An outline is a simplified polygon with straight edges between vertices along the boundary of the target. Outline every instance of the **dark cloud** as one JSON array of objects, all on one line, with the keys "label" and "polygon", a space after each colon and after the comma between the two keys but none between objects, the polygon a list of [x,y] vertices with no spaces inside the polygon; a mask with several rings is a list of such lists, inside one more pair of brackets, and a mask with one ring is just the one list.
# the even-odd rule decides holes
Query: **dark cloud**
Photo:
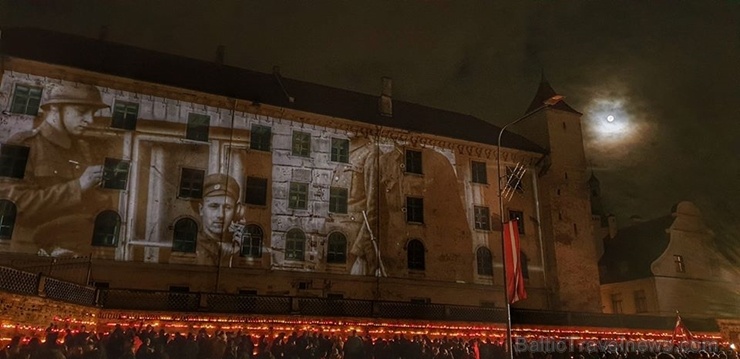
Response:
[{"label": "dark cloud", "polygon": [[[396,98],[475,115],[499,125],[519,117],[529,104],[543,70],[555,89],[566,95],[568,104],[584,112],[583,125],[589,157],[602,184],[607,209],[617,214],[623,224],[634,213],[646,219],[665,214],[676,201],[694,200],[706,214],[725,243],[740,246],[734,223],[740,218],[740,192],[735,183],[740,176],[739,113],[736,103],[740,97],[740,6],[737,1],[685,1],[665,0],[643,1],[443,1],[381,0],[365,2],[337,1],[259,1],[237,0],[214,2],[188,0],[36,1],[7,0],[0,3],[0,24],[42,27],[95,37],[107,25],[109,40],[212,61],[218,45],[225,45],[227,64],[268,72],[277,64],[285,76],[368,93],[379,93],[381,76],[392,76]],[[617,133],[606,139],[596,130],[602,118],[598,107],[618,102],[619,120],[628,119],[633,135],[620,141]]]}]

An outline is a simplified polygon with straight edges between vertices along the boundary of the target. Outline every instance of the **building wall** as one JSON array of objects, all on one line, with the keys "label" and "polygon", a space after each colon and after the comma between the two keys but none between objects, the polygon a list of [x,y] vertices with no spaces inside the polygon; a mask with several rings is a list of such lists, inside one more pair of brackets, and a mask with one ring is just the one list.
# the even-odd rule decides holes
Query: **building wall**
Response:
[{"label": "building wall", "polygon": [[[671,314],[676,313],[661,313],[660,301],[656,285],[656,278],[645,278],[626,282],[606,284],[601,285],[601,301],[603,304],[603,312],[611,314],[648,314],[652,315],[665,314]],[[644,294],[644,304],[642,308],[639,308],[638,302],[639,290]]]},{"label": "building wall", "polygon": [[[25,208],[18,208],[17,223],[10,239],[0,240],[0,251],[32,253],[73,248],[78,255],[94,255],[93,280],[121,288],[130,287],[160,289],[187,284],[191,290],[218,291],[258,290],[259,294],[296,293],[295,284],[309,278],[318,287],[305,295],[325,295],[332,291],[362,298],[397,300],[429,297],[432,301],[466,304],[501,303],[503,278],[495,163],[496,147],[388,128],[378,128],[345,119],[332,118],[86,72],[14,59],[6,60],[0,88],[0,108],[9,109],[18,84],[48,88],[57,84],[76,86],[83,83],[96,85],[104,103],[112,107],[96,111],[94,123],[82,139],[90,145],[95,160],[77,166],[101,164],[105,157],[128,161],[129,167],[124,190],[92,189],[106,199],[106,205],[91,211],[69,209],[67,214],[78,217],[69,243],[61,233],[41,232],[32,223],[49,222],[49,218],[29,215]],[[182,169],[202,170],[205,174],[223,173],[233,177],[240,186],[239,199],[244,200],[247,176],[267,178],[267,205],[245,205],[234,221],[241,225],[256,224],[263,230],[262,255],[254,259],[234,254],[214,265],[199,265],[199,254],[172,252],[175,223],[186,218],[203,225],[198,208],[200,199],[180,196]],[[538,225],[535,190],[545,178],[525,175],[523,185],[526,191],[514,193],[505,208],[524,212],[522,250],[528,258],[530,298],[518,305],[540,309],[549,305],[543,242]],[[114,247],[97,247],[90,244],[96,216],[104,210],[115,211],[121,218]],[[113,105],[124,100],[139,105],[135,131],[110,128]],[[35,129],[41,124],[35,116],[14,114],[0,125],[0,142],[5,144],[20,132]],[[210,128],[207,142],[185,139],[189,114],[209,115]],[[327,264],[328,235],[339,232],[347,238],[346,263]],[[306,235],[303,261],[286,258],[286,234],[296,228]],[[525,165],[534,174],[534,165],[541,155],[506,149],[502,152],[503,166]],[[249,148],[252,125],[270,126],[272,135],[270,152]],[[30,178],[3,180],[0,197],[12,202],[22,186],[44,187]],[[307,209],[295,209],[288,206],[291,181],[308,184]],[[408,269],[407,252],[411,239],[424,243],[424,270]],[[329,209],[331,187],[348,189],[348,213],[332,213]],[[406,202],[408,196],[424,198],[423,223],[407,223]],[[493,253],[493,276],[479,275],[476,269],[476,250],[486,247]],[[293,135],[298,132],[310,134],[311,156],[305,157],[292,155]],[[331,161],[332,138],[350,141],[350,162]],[[422,174],[408,173],[405,168],[406,149],[422,153]],[[489,207],[491,229],[475,229],[474,205]],[[486,163],[488,183],[471,183],[471,161]],[[384,271],[388,278],[374,279],[376,271]],[[557,275],[574,275],[575,271],[559,271]],[[370,230],[377,240],[377,251],[371,239]],[[546,192],[555,185],[543,183]],[[553,257],[561,261],[562,250]]]}]

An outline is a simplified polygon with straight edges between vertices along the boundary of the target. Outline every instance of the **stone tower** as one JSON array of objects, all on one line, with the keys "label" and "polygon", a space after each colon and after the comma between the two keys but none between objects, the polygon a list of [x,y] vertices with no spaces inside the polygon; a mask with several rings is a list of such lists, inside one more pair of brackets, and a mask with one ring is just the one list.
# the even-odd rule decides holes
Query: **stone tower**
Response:
[{"label": "stone tower", "polygon": [[544,76],[525,116],[515,130],[543,147],[547,152],[538,165],[538,185],[544,243],[547,260],[548,286],[552,291],[551,307],[556,310],[600,312],[602,307],[599,291],[597,250],[593,238],[592,209],[590,198],[589,173],[584,151],[581,118],[582,114],[575,110],[562,100],[553,105],[551,100],[557,95]]}]

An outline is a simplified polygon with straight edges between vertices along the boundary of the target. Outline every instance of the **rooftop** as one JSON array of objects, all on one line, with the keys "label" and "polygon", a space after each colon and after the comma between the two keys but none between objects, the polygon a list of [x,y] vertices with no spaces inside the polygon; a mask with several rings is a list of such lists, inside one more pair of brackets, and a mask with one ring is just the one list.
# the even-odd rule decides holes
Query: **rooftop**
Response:
[{"label": "rooftop", "polygon": [[[492,145],[496,145],[499,127],[472,116],[393,99],[393,117],[382,116],[378,111],[378,96],[365,94],[287,78],[279,78],[274,75],[125,45],[51,31],[31,28],[7,28],[2,30],[0,45],[2,55],[75,68],[110,75],[270,105],[377,125]],[[507,132],[507,147],[544,154],[543,149],[533,142],[515,133]],[[296,100],[290,103],[285,91]]]}]

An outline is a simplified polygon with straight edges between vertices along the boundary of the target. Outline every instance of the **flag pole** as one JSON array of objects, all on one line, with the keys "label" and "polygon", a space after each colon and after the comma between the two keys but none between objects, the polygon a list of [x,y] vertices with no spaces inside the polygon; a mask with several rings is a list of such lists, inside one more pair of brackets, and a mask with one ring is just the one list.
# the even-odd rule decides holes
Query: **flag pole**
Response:
[{"label": "flag pole", "polygon": [[507,128],[520,122],[536,112],[545,108],[556,104],[563,100],[564,96],[556,95],[544,100],[542,105],[535,109],[526,113],[521,117],[503,126],[498,133],[497,142],[497,155],[496,159],[497,173],[497,188],[499,207],[501,233],[502,264],[504,283],[504,296],[506,308],[506,343],[505,347],[508,354],[508,359],[513,359],[514,357],[512,338],[511,309],[511,302],[508,291],[506,253],[504,237],[505,237],[505,228],[504,205],[503,191],[501,183],[503,179],[501,167],[501,152],[502,148],[501,144],[502,136]]},{"label": "flag pole", "polygon": [[509,359],[514,359],[512,341],[511,314],[510,300],[508,291],[506,253],[504,240],[505,236],[504,203],[501,182],[503,180],[501,168],[501,138],[506,128],[518,122],[527,117],[525,116],[502,127],[498,134],[497,147],[497,157],[496,161],[497,165],[497,187],[499,207],[501,232],[502,265],[503,273],[503,287],[506,310],[506,337],[505,348]]}]

